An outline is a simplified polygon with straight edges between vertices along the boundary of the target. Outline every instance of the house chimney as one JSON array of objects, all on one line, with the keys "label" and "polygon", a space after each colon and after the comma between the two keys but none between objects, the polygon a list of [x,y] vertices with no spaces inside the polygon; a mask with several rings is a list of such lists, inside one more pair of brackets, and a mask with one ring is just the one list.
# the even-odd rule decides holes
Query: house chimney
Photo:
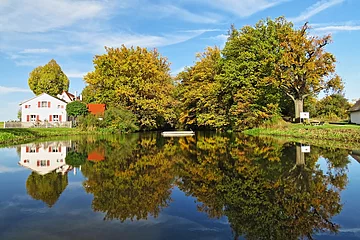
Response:
[{"label": "house chimney", "polygon": [[74,94],[75,98],[74,96],[74,101],[77,100],[77,91],[75,91]]},{"label": "house chimney", "polygon": [[82,94],[80,94],[79,97],[80,101],[82,101]]}]

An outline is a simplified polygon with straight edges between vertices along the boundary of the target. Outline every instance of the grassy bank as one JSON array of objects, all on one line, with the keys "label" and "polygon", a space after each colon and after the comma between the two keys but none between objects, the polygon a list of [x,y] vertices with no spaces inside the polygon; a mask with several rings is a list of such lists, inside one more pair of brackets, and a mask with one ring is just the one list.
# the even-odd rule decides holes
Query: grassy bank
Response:
[{"label": "grassy bank", "polygon": [[331,125],[327,124],[320,126],[306,126],[302,124],[282,124],[276,126],[268,127],[264,127],[247,130],[244,133],[248,135],[259,136],[271,136],[291,138],[292,140],[297,141],[307,142],[307,143],[319,141],[337,141],[342,143],[340,144],[345,146],[349,144],[360,146],[360,126],[354,125]]},{"label": "grassy bank", "polygon": [[38,128],[22,129],[16,128],[18,129],[10,129],[12,128],[7,129],[1,128],[0,131],[0,145],[17,144],[41,138],[44,138],[60,136],[71,136],[85,134],[90,133],[88,132],[87,132],[72,128]]}]

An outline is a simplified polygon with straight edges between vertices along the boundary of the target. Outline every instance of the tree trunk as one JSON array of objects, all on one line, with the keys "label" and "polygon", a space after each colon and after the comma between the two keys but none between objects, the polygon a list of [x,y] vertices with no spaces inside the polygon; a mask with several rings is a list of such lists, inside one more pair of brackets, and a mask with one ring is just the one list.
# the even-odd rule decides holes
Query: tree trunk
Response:
[{"label": "tree trunk", "polygon": [[298,166],[305,165],[305,155],[302,151],[301,153],[301,146],[297,145],[296,148],[296,165]]},{"label": "tree trunk", "polygon": [[303,112],[303,100],[302,98],[300,99],[294,99],[293,102],[294,100],[295,110],[295,122],[300,122],[300,112]]}]

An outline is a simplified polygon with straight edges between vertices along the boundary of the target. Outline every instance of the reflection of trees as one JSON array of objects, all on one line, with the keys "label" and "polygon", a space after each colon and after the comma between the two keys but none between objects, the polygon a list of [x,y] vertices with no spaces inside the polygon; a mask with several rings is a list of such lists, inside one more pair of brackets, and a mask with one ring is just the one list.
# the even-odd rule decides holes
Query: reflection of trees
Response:
[{"label": "reflection of trees", "polygon": [[68,178],[66,174],[62,175],[55,172],[50,173],[45,175],[40,175],[33,171],[28,178],[26,184],[27,193],[33,198],[37,200],[40,200],[46,203],[50,208],[54,205],[60,196],[67,186],[68,182]]},{"label": "reflection of trees", "polygon": [[104,142],[106,151],[105,154],[106,160],[95,164],[88,162],[82,167],[82,172],[88,178],[84,183],[85,190],[94,195],[92,206],[95,211],[106,212],[105,219],[117,219],[124,221],[127,219],[146,219],[148,215],[157,216],[163,207],[167,206],[170,199],[171,189],[175,174],[173,169],[174,162],[169,160],[169,156],[167,155],[156,146],[156,139],[154,136],[148,138],[132,139],[138,141],[130,141],[126,138],[124,141]]},{"label": "reflection of trees", "polygon": [[341,209],[339,192],[345,187],[347,179],[346,168],[348,161],[343,158],[327,159],[329,170],[324,173],[316,163],[320,156],[324,156],[328,153],[321,149],[316,149],[302,159],[298,159],[302,154],[296,151],[296,147],[289,145],[284,146],[275,142],[262,141],[246,138],[237,138],[233,140],[226,137],[215,136],[199,138],[196,144],[197,152],[192,159],[187,158],[184,162],[180,188],[189,194],[194,196],[203,204],[198,207],[213,217],[218,217],[223,214],[227,216],[230,223],[237,236],[242,234],[248,239],[296,239],[300,237],[310,238],[313,233],[327,230],[333,232],[338,231],[338,225],[331,223],[331,217],[339,213]]}]

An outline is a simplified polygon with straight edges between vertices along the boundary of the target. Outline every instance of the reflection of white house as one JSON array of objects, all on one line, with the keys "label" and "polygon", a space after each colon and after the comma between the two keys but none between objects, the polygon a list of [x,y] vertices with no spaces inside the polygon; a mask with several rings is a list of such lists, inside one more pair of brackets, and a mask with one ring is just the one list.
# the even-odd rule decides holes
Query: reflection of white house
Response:
[{"label": "reflection of white house", "polygon": [[23,102],[20,104],[21,110],[21,118],[22,122],[30,122],[43,121],[47,121],[51,123],[55,123],[66,122],[67,120],[66,105],[68,103],[63,100],[53,97],[45,93],[43,93],[33,98]]},{"label": "reflection of white house", "polygon": [[66,142],[46,142],[48,143],[36,144],[27,144],[21,145],[21,157],[19,163],[22,166],[30,169],[36,172],[41,175],[44,175],[53,171],[64,173],[70,170],[70,166],[66,165],[65,158],[66,158],[67,150]]}]

